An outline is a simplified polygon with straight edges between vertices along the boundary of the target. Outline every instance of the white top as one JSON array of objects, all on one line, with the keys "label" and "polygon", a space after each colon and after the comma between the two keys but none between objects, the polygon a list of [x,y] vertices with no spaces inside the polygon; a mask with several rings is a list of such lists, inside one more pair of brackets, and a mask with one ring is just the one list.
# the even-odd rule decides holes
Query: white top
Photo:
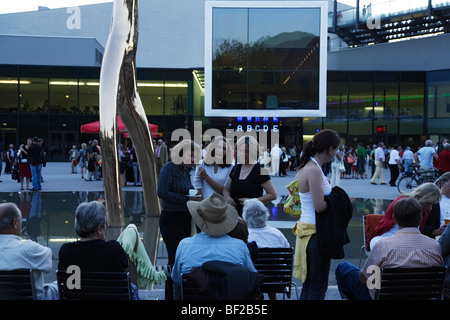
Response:
[{"label": "white top", "polygon": [[196,169],[193,180],[193,187],[196,189],[201,189],[203,194],[203,198],[205,199],[215,192],[213,188],[198,174],[198,169],[201,165],[205,170],[209,177],[219,184],[225,186],[229,178],[229,174],[230,174],[233,167],[233,164],[228,167],[218,167],[217,173],[214,172],[214,165],[206,165],[202,160],[196,167]]},{"label": "white top", "polygon": [[382,161],[385,161],[385,153],[383,148],[381,147],[377,147],[375,151],[374,156],[375,160],[380,160],[380,157]]},{"label": "white top", "polygon": [[[303,193],[299,192],[302,213],[300,218],[300,222],[312,224],[316,224],[316,220],[315,211],[312,201],[311,194],[310,192]],[[321,168],[313,157],[309,158],[319,167],[322,173],[322,183],[323,187],[324,195],[330,195],[332,188],[327,178],[323,173]]]},{"label": "white top", "polygon": [[400,159],[399,152],[397,150],[393,149],[390,152],[390,154],[388,164],[392,165],[397,164],[396,160],[400,161]]},{"label": "white top", "polygon": [[248,238],[248,242],[256,241],[258,248],[289,248],[290,245],[283,233],[279,230],[277,228],[266,225],[265,227],[259,228],[248,228],[249,233]]}]

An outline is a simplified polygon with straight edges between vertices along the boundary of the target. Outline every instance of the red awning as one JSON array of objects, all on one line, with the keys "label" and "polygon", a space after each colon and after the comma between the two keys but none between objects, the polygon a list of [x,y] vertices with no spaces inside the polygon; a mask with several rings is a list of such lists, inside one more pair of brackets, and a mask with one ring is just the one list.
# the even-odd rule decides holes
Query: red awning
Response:
[{"label": "red awning", "polygon": [[[80,130],[81,133],[99,133],[100,129],[100,121],[97,121],[93,122],[81,125]],[[127,130],[120,117],[118,115],[117,120],[117,128],[119,133],[125,133],[128,131]],[[149,123],[149,125],[152,136],[157,134],[158,130],[158,125],[153,124]]]}]

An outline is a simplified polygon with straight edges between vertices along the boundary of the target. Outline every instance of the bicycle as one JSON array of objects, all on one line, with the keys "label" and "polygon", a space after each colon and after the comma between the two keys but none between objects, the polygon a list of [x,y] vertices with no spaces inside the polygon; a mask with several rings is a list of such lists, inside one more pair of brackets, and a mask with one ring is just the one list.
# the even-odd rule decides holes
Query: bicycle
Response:
[{"label": "bicycle", "polygon": [[403,173],[400,179],[397,184],[398,191],[401,193],[409,193],[420,185],[427,182],[431,182],[437,184],[438,184],[440,179],[439,170],[435,169],[429,172],[421,172],[419,165],[410,165],[410,173]]}]

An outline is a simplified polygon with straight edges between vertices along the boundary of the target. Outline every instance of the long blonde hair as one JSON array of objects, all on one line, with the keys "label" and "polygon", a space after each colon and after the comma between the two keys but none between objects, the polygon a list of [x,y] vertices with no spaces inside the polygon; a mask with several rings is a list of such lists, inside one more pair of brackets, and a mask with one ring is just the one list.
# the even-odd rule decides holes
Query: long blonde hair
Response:
[{"label": "long blonde hair", "polygon": [[440,201],[442,197],[440,189],[433,183],[429,182],[420,185],[415,189],[411,192],[409,194],[410,197],[414,198],[419,201],[422,205],[427,204],[431,206],[431,205]]}]

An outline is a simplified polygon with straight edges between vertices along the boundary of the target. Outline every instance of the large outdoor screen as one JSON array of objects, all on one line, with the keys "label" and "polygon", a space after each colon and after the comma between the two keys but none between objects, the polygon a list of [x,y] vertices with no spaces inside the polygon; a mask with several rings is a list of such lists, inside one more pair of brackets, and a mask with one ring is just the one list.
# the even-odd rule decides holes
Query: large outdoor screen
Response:
[{"label": "large outdoor screen", "polygon": [[206,1],[205,16],[205,116],[232,116],[320,117],[326,114],[327,1]]}]

